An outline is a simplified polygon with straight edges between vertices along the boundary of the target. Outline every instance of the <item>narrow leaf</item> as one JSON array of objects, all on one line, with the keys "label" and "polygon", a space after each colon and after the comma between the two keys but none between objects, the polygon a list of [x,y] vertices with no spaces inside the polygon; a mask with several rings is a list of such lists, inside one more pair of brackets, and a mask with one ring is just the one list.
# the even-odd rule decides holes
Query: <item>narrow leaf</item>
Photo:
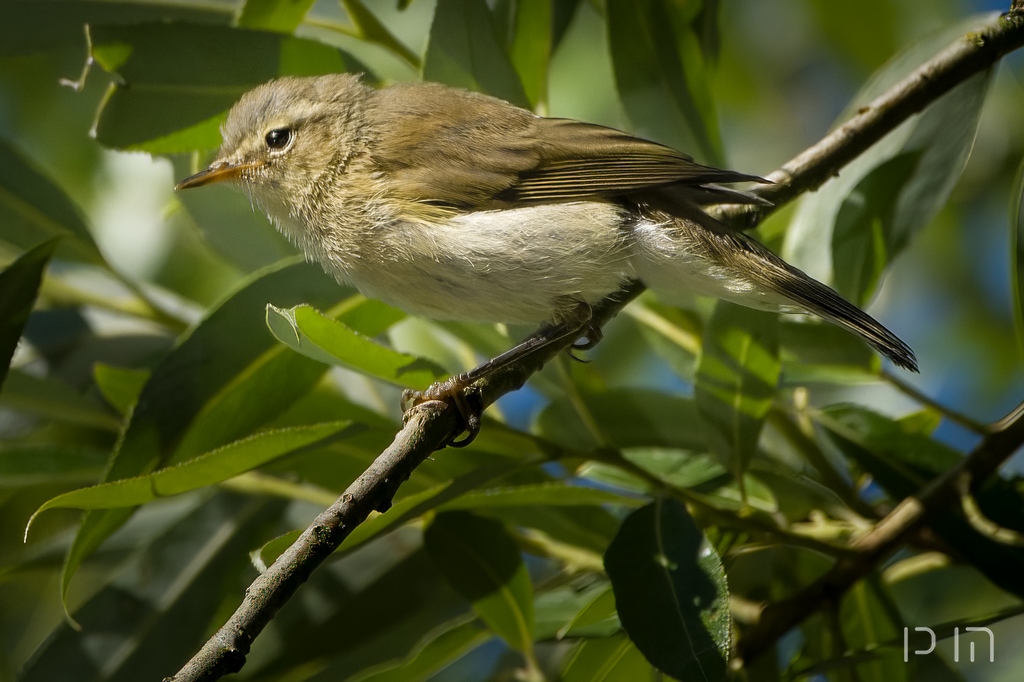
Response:
[{"label": "narrow leaf", "polygon": [[[913,430],[913,423],[902,423],[860,407],[849,405],[833,405],[820,413],[816,418],[828,430],[831,440],[849,457],[870,474],[896,501],[914,495],[931,480],[959,463],[963,456],[951,448]],[[1024,548],[1007,544],[980,532],[966,520],[957,508],[940,512],[932,526],[937,535],[999,587],[1018,596],[1024,595]],[[985,517],[1000,526],[1024,533],[1024,496],[1012,482],[996,477],[974,494],[975,501]]]},{"label": "narrow leaf", "polygon": [[570,657],[561,678],[562,682],[642,682],[657,679],[657,673],[626,634],[617,634],[609,637],[586,639],[580,643]]},{"label": "narrow leaf", "polygon": [[605,567],[613,586],[618,614],[624,628],[643,655],[657,668],[678,679],[713,682],[725,679],[731,632],[727,585],[721,561],[681,502],[674,499],[658,500],[627,517],[605,554]]},{"label": "narrow leaf", "polygon": [[117,432],[121,427],[121,420],[102,404],[80,393],[70,386],[53,377],[38,378],[16,370],[9,373],[0,396],[0,405],[40,416],[59,423],[71,424],[113,432]]},{"label": "narrow leaf", "polygon": [[26,250],[55,237],[72,237],[63,241],[57,251],[60,257],[102,265],[104,260],[76,207],[60,187],[33,166],[16,150],[0,139],[0,238]]},{"label": "narrow leaf", "polygon": [[532,657],[534,619],[532,586],[515,541],[501,523],[462,512],[447,512],[437,515],[424,532],[424,543],[431,560],[453,589],[472,603],[474,609],[484,622],[510,645]]},{"label": "narrow leaf", "polygon": [[352,426],[348,421],[263,432],[172,467],[157,470],[148,475],[114,481],[66,493],[50,499],[37,509],[29,523],[41,512],[54,508],[105,509],[142,505],[159,497],[176,495],[226,480],[241,473],[258,467],[284,455],[319,444]]},{"label": "narrow leaf", "polygon": [[552,0],[519,0],[515,4],[514,35],[509,51],[512,63],[523,85],[524,92],[532,108],[547,100],[547,86],[549,62],[552,48],[552,29],[553,15]]},{"label": "narrow leaf", "polygon": [[623,104],[638,133],[687,152],[694,153],[707,163],[722,165],[722,147],[700,41],[691,23],[694,17],[685,12],[698,3],[665,3],[658,0],[608,0],[606,5],[608,34],[617,87]]},{"label": "narrow leaf", "polygon": [[0,389],[5,382],[10,364],[25,326],[32,311],[45,268],[57,245],[57,240],[50,240],[23,254],[0,273]]},{"label": "narrow leaf", "polygon": [[1012,287],[1014,306],[1014,318],[1018,346],[1024,358],[1024,160],[1021,161],[1011,193],[1010,228],[1010,247]]},{"label": "narrow leaf", "polygon": [[415,389],[424,389],[445,373],[443,369],[424,359],[394,351],[356,332],[342,322],[331,320],[307,304],[284,310],[271,305],[267,307],[266,322],[276,338],[297,352],[324,363],[343,366],[394,384]]},{"label": "narrow leaf", "polygon": [[[992,72],[984,72],[971,77],[937,100],[921,113],[911,117],[850,163],[817,191],[805,194],[786,234],[783,253],[786,258],[816,279],[828,283],[838,283],[840,265],[850,267],[845,254],[833,252],[834,234],[840,212],[847,200],[858,201],[850,195],[872,171],[900,155],[915,154],[919,157],[911,175],[903,179],[897,195],[886,202],[892,204],[891,217],[884,230],[889,249],[882,259],[876,250],[873,269],[889,263],[909,242],[914,235],[931,221],[945,203],[965,167],[974,143],[981,110]],[[991,20],[991,14],[972,17],[900,53],[878,71],[854,99],[839,119],[845,120],[957,38]],[[874,229],[872,220],[860,224],[863,230]],[[872,234],[863,234],[861,241],[872,241]],[[848,243],[853,236],[847,234],[841,242]]]},{"label": "narrow leaf", "polygon": [[[142,392],[104,478],[107,482],[146,474],[168,463],[187,429],[208,402],[214,399],[240,376],[249,372],[277,342],[265,329],[262,315],[267,302],[285,306],[307,302],[327,308],[354,292],[342,289],[315,266],[286,262],[255,274],[243,282],[235,292],[212,310],[154,369]],[[251,395],[223,425],[220,445],[242,437],[283,411],[306,389],[295,383],[305,377],[283,377],[274,392]],[[107,537],[131,516],[132,508],[86,512],[68,555],[62,578],[62,594],[66,594],[71,579],[81,562]]]},{"label": "narrow leaf", "polygon": [[462,622],[452,627],[447,623],[441,632],[431,632],[423,643],[397,666],[381,666],[349,678],[349,682],[412,682],[429,680],[433,674],[487,642],[493,635],[476,621]]},{"label": "narrow leaf", "polygon": [[236,21],[237,26],[244,28],[269,30],[287,34],[294,32],[316,0],[246,0],[240,12]]},{"label": "narrow leaf", "polygon": [[[221,115],[247,90],[270,79],[286,75],[303,76],[367,70],[352,57],[323,43],[278,33],[178,22],[123,25],[92,26],[92,57],[106,70],[117,75],[118,84],[104,99],[97,117],[96,138],[106,146],[167,153],[217,148],[221,137],[212,119]],[[189,135],[168,136],[188,128],[192,131]]]},{"label": "narrow leaf", "polygon": [[832,237],[832,252],[836,290],[854,303],[863,306],[875,289],[892,254],[902,247],[896,243],[896,214],[900,194],[915,173],[920,157],[919,150],[899,154],[877,166],[858,183],[843,202],[837,215]]},{"label": "narrow leaf", "polygon": [[26,444],[0,446],[0,488],[18,488],[32,485],[71,482],[79,482],[86,484],[96,480],[101,476],[108,454],[102,450],[80,445],[42,444]]},{"label": "narrow leaf", "polygon": [[156,532],[138,534],[141,546],[132,555],[143,570],[118,572],[89,592],[89,599],[74,614],[81,627],[75,630],[68,622],[59,623],[18,673],[18,679],[27,682],[81,681],[85,682],[143,680],[157,679],[168,671],[176,670],[201,646],[212,623],[220,623],[226,615],[218,612],[225,602],[225,586],[247,583],[246,564],[237,559],[280,517],[283,503],[256,499],[241,500],[236,496],[218,495],[171,525],[157,524]]},{"label": "narrow leaf", "polygon": [[606,588],[599,590],[585,606],[557,633],[560,639],[567,636],[572,637],[592,637],[610,634],[622,628],[617,614],[614,591],[609,584]]},{"label": "narrow leaf", "polygon": [[568,485],[558,482],[548,482],[538,484],[486,489],[467,493],[441,506],[442,510],[471,509],[517,506],[581,506],[611,504],[620,504],[630,506],[639,506],[643,504],[643,500],[600,489]]},{"label": "narrow leaf", "polygon": [[[617,389],[595,394],[584,393],[580,396],[586,410],[610,442],[618,447],[649,446],[661,446],[695,450],[706,449],[706,440],[694,401],[686,398],[644,389]],[[582,420],[577,406],[566,398],[551,403],[538,417],[538,430],[545,437],[576,451],[586,451],[600,446],[595,435]]]},{"label": "narrow leaf", "polygon": [[116,367],[99,362],[94,365],[93,375],[97,386],[107,402],[123,415],[127,414],[136,401],[150,375],[150,371]]},{"label": "narrow leaf", "polygon": [[699,359],[695,387],[695,401],[703,419],[710,449],[739,480],[756,449],[764,419],[773,403],[781,367],[778,355],[778,321],[776,315],[744,308],[724,302],[719,302],[705,331],[701,355]]},{"label": "narrow leaf", "polygon": [[475,0],[438,0],[430,33],[428,47],[423,66],[423,78],[492,95],[522,106],[530,105],[519,78],[504,48],[504,42],[497,37],[491,12],[486,3]]},{"label": "narrow leaf", "polygon": [[76,0],[55,2],[7,2],[4,11],[4,21],[0,23],[0,56],[36,54],[56,48],[86,51],[85,25],[128,24],[149,21],[183,20],[204,23],[226,25],[231,19],[232,8],[219,3],[205,2],[203,8],[198,2],[189,4],[136,2]]},{"label": "narrow leaf", "polygon": [[364,40],[378,44],[390,50],[415,67],[420,68],[420,58],[393,35],[389,29],[371,12],[361,0],[340,0],[350,18]]}]

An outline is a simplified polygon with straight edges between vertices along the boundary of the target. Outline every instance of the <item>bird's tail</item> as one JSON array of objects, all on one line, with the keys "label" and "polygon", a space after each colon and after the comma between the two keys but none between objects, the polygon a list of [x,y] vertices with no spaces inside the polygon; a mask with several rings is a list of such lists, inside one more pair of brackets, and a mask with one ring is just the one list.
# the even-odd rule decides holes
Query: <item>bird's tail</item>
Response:
[{"label": "bird's tail", "polygon": [[744,240],[750,245],[756,244],[754,249],[769,267],[762,269],[759,277],[764,285],[792,301],[802,308],[831,322],[859,336],[868,344],[887,357],[896,365],[915,372],[919,371],[915,354],[909,346],[876,320],[829,287],[817,281],[776,256],[759,244],[750,240]]}]

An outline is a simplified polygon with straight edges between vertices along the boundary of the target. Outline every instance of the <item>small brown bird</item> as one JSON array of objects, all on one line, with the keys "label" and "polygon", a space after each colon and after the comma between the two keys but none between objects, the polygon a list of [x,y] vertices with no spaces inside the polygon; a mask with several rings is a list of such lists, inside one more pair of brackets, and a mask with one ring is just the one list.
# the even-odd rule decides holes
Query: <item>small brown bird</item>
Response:
[{"label": "small brown bird", "polygon": [[[710,205],[765,203],[750,193],[722,187],[722,183],[763,182],[757,177],[700,165],[680,151],[609,128],[565,119],[545,118],[495,98],[436,84],[400,84],[381,89],[368,88],[356,75],[339,74],[308,78],[281,78],[249,91],[234,105],[222,130],[223,145],[211,166],[176,185],[178,190],[227,180],[243,188],[289,239],[339,280],[354,284],[362,293],[416,314],[438,319],[555,325],[562,337],[597,339],[600,331],[588,328],[590,306],[636,280],[664,294],[687,292],[713,296],[758,309],[815,314],[852,332],[900,366],[917,371],[913,352],[905,343],[839,294],[788,264],[751,237],[710,217],[702,208]],[[470,439],[478,426],[478,415],[468,416]],[[446,387],[458,393],[458,381]]]}]

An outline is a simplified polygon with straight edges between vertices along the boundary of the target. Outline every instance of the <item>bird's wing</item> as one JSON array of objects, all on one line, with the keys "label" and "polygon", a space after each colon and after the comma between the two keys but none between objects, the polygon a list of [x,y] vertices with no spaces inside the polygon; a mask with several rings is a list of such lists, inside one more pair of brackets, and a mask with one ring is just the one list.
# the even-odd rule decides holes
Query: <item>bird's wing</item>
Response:
[{"label": "bird's wing", "polygon": [[[646,193],[661,188],[761,180],[753,176],[702,166],[680,151],[609,128],[566,119],[543,118],[499,100],[439,86],[421,84],[412,86],[398,86],[379,91],[378,112],[380,140],[374,155],[378,165],[393,181],[394,192],[405,199],[472,210],[498,208],[512,204],[555,202]],[[717,191],[727,196],[730,191],[720,187]]]}]

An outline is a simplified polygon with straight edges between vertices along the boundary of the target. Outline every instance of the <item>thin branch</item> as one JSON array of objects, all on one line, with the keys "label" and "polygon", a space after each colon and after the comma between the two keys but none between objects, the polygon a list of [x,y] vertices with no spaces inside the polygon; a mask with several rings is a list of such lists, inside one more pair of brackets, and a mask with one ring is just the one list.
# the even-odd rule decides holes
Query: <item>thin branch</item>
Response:
[{"label": "thin branch", "polygon": [[[457,411],[446,403],[430,401],[413,408],[392,443],[328,510],[322,513],[287,551],[250,586],[241,605],[227,622],[178,673],[164,682],[209,682],[241,669],[254,639],[307,578],[373,510],[387,510],[396,491],[422,461],[448,441],[460,424]],[[860,114],[769,176],[776,184],[762,190],[762,195],[778,207],[804,192],[819,186],[891,130],[967,78],[992,66],[1004,55],[1024,44],[1024,13],[1021,0],[1016,0],[1013,11],[987,28],[958,41],[866,107]],[[905,501],[857,545],[858,554],[841,560],[803,606],[786,601],[764,611],[759,625],[743,641],[742,653],[748,657],[762,650],[822,603],[840,593],[901,543],[924,520],[924,510],[949,501],[951,486],[939,486],[938,490],[913,501]],[[971,480],[980,484],[1024,439],[1024,420],[1016,419],[989,434],[967,460],[973,467]],[[521,387],[543,364],[566,348],[554,345],[543,353],[509,366],[476,384],[485,407],[507,393]],[[595,322],[602,326],[643,289],[638,283],[620,296],[611,297],[595,308]],[[764,218],[766,210],[753,218]]]},{"label": "thin branch", "polygon": [[[757,208],[747,220],[755,224],[780,207],[805,192],[814,190],[839,173],[840,169],[857,157],[912,115],[920,111],[970,77],[989,68],[1010,52],[1024,46],[1024,0],[1017,0],[1008,13],[1001,16],[993,23],[956,41],[860,110],[858,114],[777,170],[767,176],[774,184],[758,188],[755,193],[773,203],[773,207]],[[732,206],[723,214],[735,217],[751,213],[750,206]]]},{"label": "thin branch", "polygon": [[836,602],[847,589],[866,576],[881,562],[905,544],[910,536],[919,530],[934,513],[956,505],[962,493],[962,480],[969,480],[971,490],[975,490],[1024,444],[1024,402],[1008,416],[989,427],[989,433],[962,462],[931,481],[916,495],[906,498],[870,532],[853,544],[856,555],[840,558],[829,572],[812,584],[789,598],[765,607],[755,627],[743,633],[738,645],[738,655],[734,665],[741,666],[743,661],[752,661],[788,631],[825,605]]}]

